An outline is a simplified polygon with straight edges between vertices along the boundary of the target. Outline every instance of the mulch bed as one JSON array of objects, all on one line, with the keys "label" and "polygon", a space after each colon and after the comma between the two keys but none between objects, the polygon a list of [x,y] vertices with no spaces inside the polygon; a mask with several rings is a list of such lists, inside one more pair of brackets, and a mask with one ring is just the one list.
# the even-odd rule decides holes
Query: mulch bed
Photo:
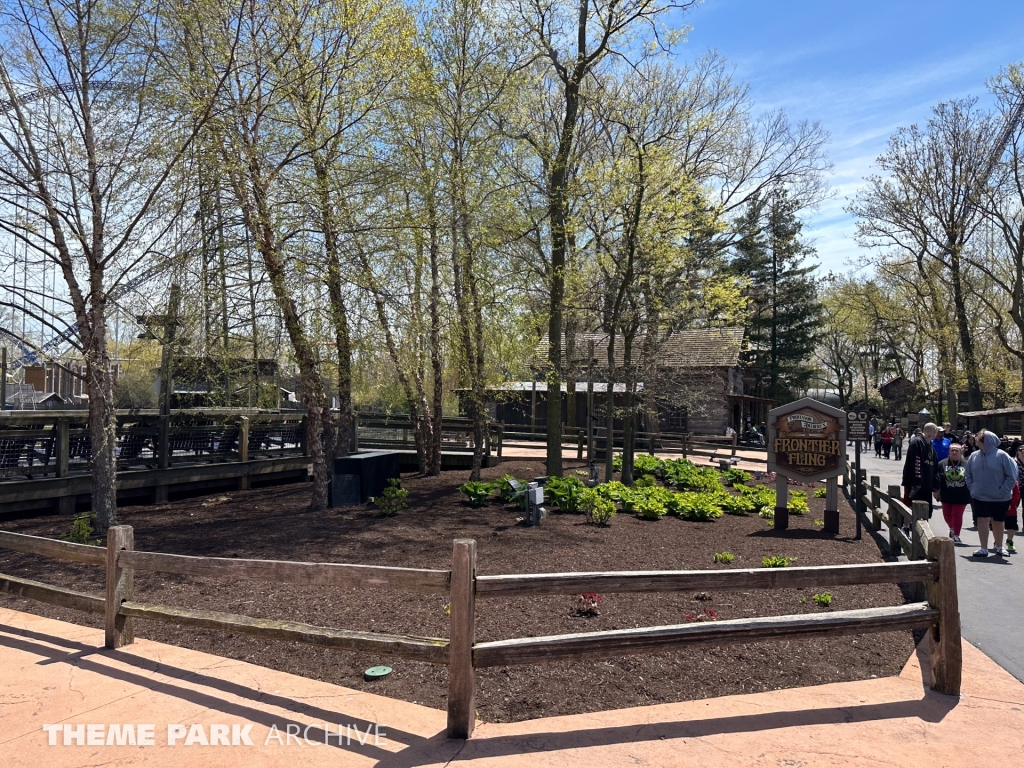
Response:
[{"label": "mulch bed", "polygon": [[[619,570],[743,568],[760,567],[762,555],[784,555],[805,566],[874,562],[883,559],[869,534],[853,539],[853,511],[841,500],[843,536],[825,535],[813,521],[823,517],[824,499],[809,498],[811,514],[791,517],[790,531],[776,533],[760,517],[725,516],[713,523],[688,522],[669,517],[653,522],[620,513],[606,529],[585,525],[582,516],[551,514],[538,529],[516,523],[521,510],[497,503],[471,510],[457,490],[466,472],[448,472],[437,478],[405,477],[410,507],[392,518],[382,517],[373,506],[307,512],[309,485],[295,485],[202,497],[168,504],[121,508],[120,523],[134,525],[136,549],[194,555],[356,563],[448,569],[454,537],[477,540],[479,574]],[[485,669],[478,674],[477,709],[482,720],[500,722],[896,675],[914,648],[912,632],[685,649],[646,656]],[[405,595],[391,590],[349,590],[260,582],[234,582],[156,573],[135,574],[135,600],[359,630],[448,637],[445,595]],[[477,600],[477,641],[681,623],[712,610],[718,619],[819,612],[813,589],[734,592],[603,595],[598,617],[578,616],[573,596]],[[136,635],[442,709],[446,707],[447,673],[445,667],[148,621],[136,621]],[[102,569],[0,550],[0,572],[102,594]],[[831,587],[834,610],[903,604],[904,598],[897,585]],[[101,618],[1,594],[0,606],[99,627]],[[70,529],[70,519],[48,516],[5,523],[5,530],[56,537]],[[539,461],[509,461],[483,473],[486,480],[509,472],[522,479],[544,473]],[[363,682],[363,669],[387,663],[395,672],[381,681]],[[715,552],[732,552],[736,558],[730,566],[712,563]]]}]

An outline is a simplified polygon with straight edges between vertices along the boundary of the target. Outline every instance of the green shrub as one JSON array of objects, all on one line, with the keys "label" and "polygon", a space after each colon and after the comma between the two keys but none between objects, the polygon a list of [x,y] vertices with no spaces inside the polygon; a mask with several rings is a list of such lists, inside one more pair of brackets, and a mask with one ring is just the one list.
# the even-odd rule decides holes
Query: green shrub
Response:
[{"label": "green shrub", "polygon": [[494,490],[493,484],[481,481],[469,481],[459,488],[460,492],[467,496],[470,506],[475,508],[484,505]]},{"label": "green shrub", "polygon": [[491,485],[497,489],[500,498],[503,502],[508,503],[512,501],[516,493],[510,481],[517,479],[511,474],[506,474],[494,481]]},{"label": "green shrub", "polygon": [[819,527],[824,527],[824,521],[819,519],[815,519],[812,524]]},{"label": "green shrub", "polygon": [[647,454],[636,454],[634,457],[634,478],[652,477],[663,478],[665,474],[665,466],[666,462],[658,457]]},{"label": "green shrub", "polygon": [[548,480],[545,489],[553,503],[557,505],[562,512],[575,513],[582,511],[582,503],[584,492],[588,489],[578,477],[572,476],[565,477],[553,477]]},{"label": "green shrub", "polygon": [[604,526],[609,524],[611,518],[616,514],[615,503],[605,498],[594,489],[585,489],[580,503],[585,515],[588,524]]},{"label": "green shrub", "polygon": [[61,536],[61,539],[74,543],[86,545],[99,545],[99,539],[93,539],[94,529],[92,522],[95,518],[95,514],[90,513],[81,516],[75,517],[72,522],[70,532]]},{"label": "green shrub", "polygon": [[663,475],[666,483],[682,490],[713,492],[722,488],[718,473],[710,467],[699,467],[685,459],[664,461]]},{"label": "green shrub", "polygon": [[722,473],[722,477],[724,478],[728,485],[736,486],[745,484],[751,480],[752,476],[743,470],[735,467],[731,467]]},{"label": "green shrub", "polygon": [[657,487],[658,483],[655,477],[650,475],[640,477],[635,480],[634,485],[635,488],[648,488]]},{"label": "green shrub", "polygon": [[735,556],[733,554],[726,552],[720,553],[714,553],[714,563],[723,563],[727,564],[733,562]]},{"label": "green shrub", "polygon": [[815,489],[814,494],[813,493],[814,498],[825,498],[827,495],[827,488],[822,487]]},{"label": "green shrub", "polygon": [[632,493],[629,488],[619,481],[612,481],[600,484],[593,489],[603,497],[615,503],[622,503],[622,493]]},{"label": "green shrub", "polygon": [[654,495],[644,495],[633,500],[632,506],[638,516],[644,519],[653,520],[658,520],[666,514],[667,510],[665,505],[662,500]]},{"label": "green shrub", "polygon": [[674,492],[665,500],[665,505],[669,512],[675,516],[692,521],[712,521],[722,516],[722,512],[717,495],[691,492]]},{"label": "green shrub", "polygon": [[762,507],[759,511],[759,516],[764,519],[770,523],[774,523],[775,515],[774,507]]},{"label": "green shrub", "polygon": [[374,503],[385,516],[391,516],[396,514],[407,506],[408,491],[401,487],[401,480],[398,478],[391,478],[387,487],[382,494],[374,499]]},{"label": "green shrub", "polygon": [[766,568],[771,568],[786,567],[790,564],[795,561],[795,558],[790,558],[783,556],[767,556],[762,558],[762,565]]},{"label": "green shrub", "polygon": [[806,492],[800,491],[795,491],[790,494],[788,508],[790,513],[796,515],[801,515],[809,513],[809,509]]},{"label": "green shrub", "polygon": [[762,514],[761,516],[767,519],[773,519],[776,500],[776,495],[774,489],[764,485],[752,486],[737,486],[736,489],[743,498],[749,499],[754,508],[759,514],[763,512],[767,509],[772,513],[768,516]]},{"label": "green shrub", "polygon": [[613,455],[613,471],[621,472],[622,468],[623,458],[621,453]]},{"label": "green shrub", "polygon": [[753,512],[757,509],[754,503],[749,497],[743,496],[736,496],[726,493],[718,499],[718,503],[721,508],[726,514],[735,515],[744,515]]},{"label": "green shrub", "polygon": [[830,607],[833,598],[831,593],[826,592],[822,593],[816,594],[812,597],[818,605],[822,607]]}]

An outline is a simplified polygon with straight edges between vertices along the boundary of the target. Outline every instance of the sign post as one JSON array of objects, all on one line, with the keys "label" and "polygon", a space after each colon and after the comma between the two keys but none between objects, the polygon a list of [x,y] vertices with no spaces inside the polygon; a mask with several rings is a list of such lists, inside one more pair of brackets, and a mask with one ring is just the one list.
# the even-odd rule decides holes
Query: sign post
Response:
[{"label": "sign post", "polygon": [[861,440],[868,439],[868,413],[864,411],[848,411],[847,416],[847,439],[853,440],[855,445],[854,498],[857,511],[856,520],[856,538],[860,539],[862,535],[862,529],[861,516],[866,514],[866,510],[861,502],[863,498],[863,491],[860,486],[861,478]]},{"label": "sign post", "polygon": [[843,473],[846,459],[846,412],[808,398],[802,399],[769,411],[768,470],[777,474],[776,503],[774,529],[781,530],[788,528],[788,478],[804,481],[826,481],[826,509],[824,515],[824,531],[835,534],[839,532],[838,495],[838,476]]}]

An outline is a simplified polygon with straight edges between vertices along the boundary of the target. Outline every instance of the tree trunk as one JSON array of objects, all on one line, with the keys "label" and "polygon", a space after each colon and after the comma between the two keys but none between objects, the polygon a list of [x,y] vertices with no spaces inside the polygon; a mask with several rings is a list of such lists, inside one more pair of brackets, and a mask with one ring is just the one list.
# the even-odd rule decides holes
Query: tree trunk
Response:
[{"label": "tree trunk", "polygon": [[343,292],[339,234],[331,198],[328,170],[322,162],[314,161],[318,197],[319,215],[323,232],[327,271],[325,280],[328,291],[337,358],[337,374],[336,381],[338,405],[337,417],[333,418],[328,414],[325,419],[331,439],[331,445],[325,446],[328,456],[346,456],[352,452],[354,425],[351,392],[351,343],[347,313]]},{"label": "tree trunk", "polygon": [[429,305],[430,327],[429,335],[431,364],[433,383],[432,389],[433,399],[432,407],[433,427],[433,439],[428,451],[427,472],[428,476],[438,476],[441,471],[441,452],[443,405],[443,363],[441,341],[441,319],[440,315],[441,297],[439,262],[438,218],[434,196],[431,191],[427,196],[429,252],[431,279],[431,285]]},{"label": "tree trunk", "polygon": [[570,313],[565,323],[565,346],[567,363],[565,372],[566,384],[566,415],[565,420],[567,428],[573,428],[577,426],[576,369],[576,338],[578,327],[578,322],[575,313]]},{"label": "tree trunk", "polygon": [[92,510],[96,517],[95,532],[104,536],[109,527],[117,525],[116,487],[117,483],[116,432],[117,425],[106,337],[106,327],[104,311],[105,295],[103,288],[103,272],[93,273],[90,281],[92,291],[89,329],[82,335],[86,368],[86,382],[89,399],[88,407],[92,468]]},{"label": "tree trunk", "polygon": [[632,353],[635,331],[631,330],[624,335],[624,369],[623,438],[623,455],[621,481],[625,484],[630,485],[634,482],[635,438],[636,430],[635,373],[632,361]]},{"label": "tree trunk", "polygon": [[953,304],[956,315],[958,332],[968,386],[968,401],[971,410],[979,410],[983,408],[981,388],[976,357],[973,340],[970,330],[968,314],[962,283],[959,249],[954,246],[950,248],[950,272],[953,291]]},{"label": "tree trunk", "polygon": [[300,371],[300,384],[307,409],[306,440],[312,466],[313,484],[310,511],[317,511],[328,507],[328,470],[324,448],[323,431],[325,415],[329,418],[325,390],[314,348],[303,327],[295,301],[289,288],[284,262],[280,254],[269,208],[269,200],[260,169],[252,162],[248,169],[248,183],[251,187],[251,194],[242,188],[237,189],[246,226],[255,236],[257,250],[261,256],[277,301]]}]

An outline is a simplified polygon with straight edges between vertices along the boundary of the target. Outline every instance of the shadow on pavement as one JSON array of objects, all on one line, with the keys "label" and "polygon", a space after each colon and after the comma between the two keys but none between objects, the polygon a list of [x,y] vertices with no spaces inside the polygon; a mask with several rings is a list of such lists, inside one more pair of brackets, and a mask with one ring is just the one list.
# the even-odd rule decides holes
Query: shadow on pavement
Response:
[{"label": "shadow on pavement", "polygon": [[[235,716],[246,721],[270,727],[275,725],[282,734],[291,723],[303,730],[313,720],[333,725],[342,724],[365,729],[372,727],[374,723],[342,713],[328,710],[199,673],[142,658],[123,651],[111,651],[58,637],[3,625],[0,629],[0,645],[46,658],[38,664],[66,663],[87,671],[196,704],[210,710]],[[267,705],[302,713],[305,723],[221,698],[211,694],[114,667],[92,660],[89,656],[106,657],[149,673],[156,672],[182,681],[201,685]],[[330,741],[329,746],[381,759],[394,754],[369,743],[341,744]],[[424,737],[400,731],[389,725],[387,729],[388,738],[395,742],[410,745],[425,742]],[[310,740],[326,744],[324,728],[308,728]],[[41,644],[46,643],[77,649],[72,653]],[[331,732],[331,739],[338,739],[337,734]]]},{"label": "shadow on pavement", "polygon": [[958,703],[960,699],[927,691],[923,698],[882,704],[775,712],[680,722],[643,724],[559,732],[528,733],[520,735],[473,739],[465,742],[449,742],[440,735],[417,747],[411,747],[378,763],[378,768],[411,768],[445,760],[455,763],[462,760],[482,759],[671,739],[696,738],[722,734],[745,733],[795,727],[913,718],[934,723],[941,722]]}]

